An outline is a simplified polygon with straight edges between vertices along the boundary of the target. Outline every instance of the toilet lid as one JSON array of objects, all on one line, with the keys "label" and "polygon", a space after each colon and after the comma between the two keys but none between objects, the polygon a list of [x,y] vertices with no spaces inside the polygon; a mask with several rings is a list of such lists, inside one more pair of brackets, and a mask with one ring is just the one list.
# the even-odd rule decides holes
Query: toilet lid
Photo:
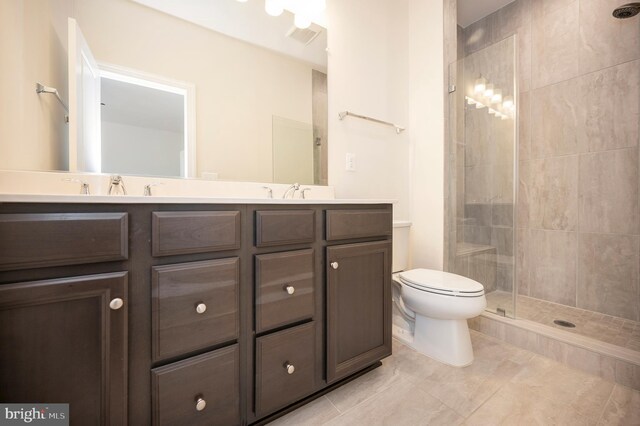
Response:
[{"label": "toilet lid", "polygon": [[441,271],[426,269],[415,269],[399,273],[400,280],[406,284],[416,288],[447,295],[458,296],[478,296],[484,294],[484,288],[482,284],[469,278],[454,274]]}]

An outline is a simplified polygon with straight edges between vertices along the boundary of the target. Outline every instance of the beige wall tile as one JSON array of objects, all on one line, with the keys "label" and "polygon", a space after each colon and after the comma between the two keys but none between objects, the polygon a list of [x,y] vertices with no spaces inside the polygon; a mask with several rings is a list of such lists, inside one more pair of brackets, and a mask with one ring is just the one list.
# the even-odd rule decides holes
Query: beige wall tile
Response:
[{"label": "beige wall tile", "polygon": [[523,228],[518,228],[516,231],[516,283],[518,290],[518,294],[529,296],[530,291],[529,272],[529,256],[528,252],[529,236],[529,229]]},{"label": "beige wall tile", "polygon": [[494,291],[497,287],[496,268],[496,258],[495,254],[483,253],[468,256],[469,261],[468,272],[466,276],[482,284],[485,288],[485,292],[489,292]]},{"label": "beige wall tile", "polygon": [[531,158],[540,158],[578,153],[582,150],[579,144],[578,133],[580,107],[579,79],[573,79],[532,91],[531,103]]},{"label": "beige wall tile", "polygon": [[581,232],[638,234],[640,228],[639,223],[638,200],[638,152],[637,148],[624,149],[590,154],[580,155],[579,184],[579,216]]},{"label": "beige wall tile", "polygon": [[[598,151],[637,146],[638,142],[640,122],[640,60],[637,60],[580,77],[581,108],[580,125],[578,134],[581,146],[585,148],[584,151]],[[618,47],[608,46],[614,51]],[[627,43],[619,43],[621,47]]]},{"label": "beige wall tile", "polygon": [[612,12],[615,8],[625,3],[618,0],[580,0],[580,48],[579,52],[581,73],[586,73],[640,58],[640,26],[637,21],[632,19],[620,20],[613,17]]},{"label": "beige wall tile", "polygon": [[551,231],[531,229],[529,242],[530,290],[530,296],[571,306],[575,306],[576,274],[577,234],[573,232]]},{"label": "beige wall tile", "polygon": [[518,177],[519,186],[518,189],[517,214],[517,219],[516,228],[525,228],[529,227],[530,195],[530,162],[519,162]]},{"label": "beige wall tile", "polygon": [[578,156],[565,156],[542,159],[535,159],[530,162],[530,171],[529,227],[543,229],[572,231],[577,229],[578,217]]},{"label": "beige wall tile", "polygon": [[494,144],[492,142],[492,122],[494,118],[488,114],[486,108],[480,109],[470,108],[465,111],[465,166],[469,167],[473,166],[491,164],[493,163],[492,158],[495,154]]},{"label": "beige wall tile", "polygon": [[578,15],[579,1],[574,1],[562,6],[558,4],[567,2],[551,1],[557,8],[548,7],[549,1],[543,2],[542,8],[550,11],[548,13],[534,14],[532,29],[532,80],[533,88],[538,88],[562,81],[570,79],[578,75],[579,20]]},{"label": "beige wall tile", "polygon": [[519,126],[518,138],[519,152],[519,161],[525,161],[529,159],[531,154],[531,92],[524,92],[519,95],[518,104],[519,108],[518,112]]},{"label": "beige wall tile", "polygon": [[490,15],[486,18],[478,21],[464,28],[463,37],[464,50],[466,55],[476,52],[490,45],[492,40],[492,23],[493,15]]},{"label": "beige wall tile", "polygon": [[492,166],[484,166],[465,167],[465,174],[464,178],[465,182],[465,203],[470,204],[481,203],[488,204],[492,197],[491,177],[492,171]]},{"label": "beige wall tile", "polygon": [[524,26],[531,22],[531,0],[517,0],[508,4],[497,11],[493,14],[492,31],[492,38],[494,42],[499,41],[516,33],[520,27]]},{"label": "beige wall tile", "polygon": [[633,364],[620,360],[616,360],[615,367],[615,374],[616,382],[623,385],[636,390],[640,390],[640,365]]},{"label": "beige wall tile", "polygon": [[578,307],[638,321],[640,313],[640,307],[637,302],[639,293],[640,237],[636,236],[605,234],[580,234],[579,240],[579,270],[577,300]]}]

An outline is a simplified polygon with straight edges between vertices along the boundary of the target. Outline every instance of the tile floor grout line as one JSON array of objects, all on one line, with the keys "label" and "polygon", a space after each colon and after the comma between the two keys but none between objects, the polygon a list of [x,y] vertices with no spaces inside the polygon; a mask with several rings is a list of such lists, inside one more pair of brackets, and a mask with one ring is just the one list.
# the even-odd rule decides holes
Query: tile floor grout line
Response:
[{"label": "tile floor grout line", "polygon": [[328,396],[329,395],[324,395],[324,396],[336,410],[339,414],[340,415],[342,413],[338,407],[334,404]]},{"label": "tile floor grout line", "polygon": [[[379,389],[378,391],[349,408],[343,412],[336,407],[341,414],[337,417],[340,417],[348,413],[354,409],[360,406],[371,399],[377,396],[384,391],[393,386],[393,383],[390,384]],[[404,377],[399,377],[400,381],[406,381],[410,384],[412,385],[414,384],[407,379],[402,378]],[[327,398],[331,401],[328,397],[328,395],[327,394]],[[379,367],[380,368],[383,366]]]},{"label": "tile floor grout line", "polygon": [[511,379],[507,380],[505,380],[505,382],[500,385],[490,396],[471,412],[468,416],[464,418],[465,422],[467,420],[477,411],[489,401],[505,386],[510,383],[511,383]]}]

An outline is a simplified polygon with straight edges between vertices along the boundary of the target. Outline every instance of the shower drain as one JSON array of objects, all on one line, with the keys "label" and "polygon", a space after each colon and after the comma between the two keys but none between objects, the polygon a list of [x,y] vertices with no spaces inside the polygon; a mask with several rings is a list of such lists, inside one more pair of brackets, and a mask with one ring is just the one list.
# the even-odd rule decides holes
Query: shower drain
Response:
[{"label": "shower drain", "polygon": [[557,319],[553,321],[554,323],[555,324],[564,327],[570,328],[574,328],[577,326],[569,321]]}]

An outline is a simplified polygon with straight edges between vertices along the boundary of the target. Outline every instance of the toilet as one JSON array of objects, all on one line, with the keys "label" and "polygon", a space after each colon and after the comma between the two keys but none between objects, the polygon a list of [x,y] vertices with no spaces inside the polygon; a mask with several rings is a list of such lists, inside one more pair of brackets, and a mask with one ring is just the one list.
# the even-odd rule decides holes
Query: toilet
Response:
[{"label": "toilet", "polygon": [[413,269],[394,274],[393,279],[397,286],[399,296],[394,297],[397,306],[404,316],[415,320],[413,341],[405,341],[416,350],[443,363],[458,367],[470,365],[474,360],[467,319],[480,315],[486,307],[486,301],[483,285],[471,279],[455,274],[429,269]]}]

